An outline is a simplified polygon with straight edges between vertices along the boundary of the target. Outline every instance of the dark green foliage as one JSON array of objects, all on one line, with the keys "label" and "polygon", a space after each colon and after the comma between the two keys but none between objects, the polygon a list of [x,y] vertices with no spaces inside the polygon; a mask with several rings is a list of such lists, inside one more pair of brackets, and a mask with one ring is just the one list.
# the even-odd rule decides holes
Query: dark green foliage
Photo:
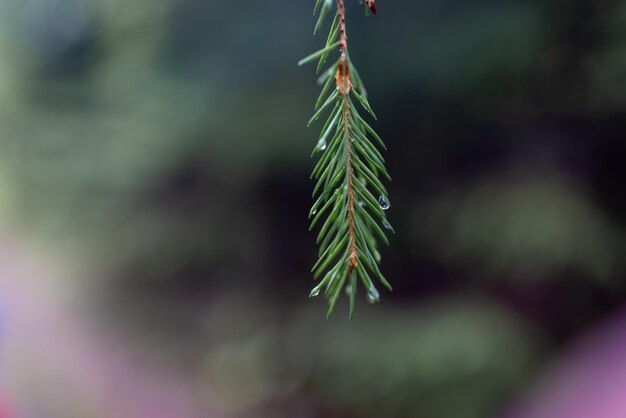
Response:
[{"label": "dark green foliage", "polygon": [[[323,292],[330,304],[327,317],[331,314],[344,287],[350,299],[350,320],[353,318],[358,277],[366,289],[368,302],[374,303],[379,300],[379,293],[374,283],[373,277],[390,290],[391,286],[381,273],[379,266],[381,258],[377,247],[379,241],[389,244],[385,229],[394,232],[384,213],[390,206],[386,189],[379,177],[390,178],[384,165],[385,161],[377,147],[385,148],[381,139],[359,113],[361,109],[376,119],[367,98],[367,93],[358,72],[350,59],[347,49],[342,49],[341,28],[341,11],[339,7],[330,26],[324,47],[300,61],[299,65],[317,61],[317,73],[321,71],[332,52],[339,51],[341,55],[321,75],[318,82],[322,87],[310,124],[324,116],[325,120],[312,155],[320,155],[311,177],[317,181],[312,195],[317,198],[310,211],[311,227],[320,226],[317,241],[319,248],[319,257],[312,270],[314,277],[321,280],[310,294],[311,298]],[[333,6],[333,2],[318,0],[315,6],[315,14],[319,15],[315,29],[315,33],[322,27]]]}]

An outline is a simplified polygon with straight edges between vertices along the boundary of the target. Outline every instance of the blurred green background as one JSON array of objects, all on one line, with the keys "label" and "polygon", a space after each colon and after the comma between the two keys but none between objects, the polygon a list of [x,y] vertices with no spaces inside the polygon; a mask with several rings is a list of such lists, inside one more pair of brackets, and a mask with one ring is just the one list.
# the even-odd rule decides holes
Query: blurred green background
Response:
[{"label": "blurred green background", "polygon": [[[625,280],[626,166],[626,4],[616,0],[423,0],[408,2],[378,0],[378,16],[365,18],[357,1],[348,0],[350,48],[380,120],[374,125],[386,142],[392,207],[388,215],[397,232],[383,252],[383,270],[396,290],[371,307],[362,295],[354,323],[348,324],[345,299],[327,322],[323,300],[308,300],[315,249],[307,218],[313,184],[308,180],[318,127],[306,129],[318,88],[312,67],[299,68],[294,64],[324,41],[313,37],[312,2],[279,0],[228,2],[205,0],[0,0],[0,238],[7,246],[27,242],[23,251],[48,261],[39,273],[53,290],[77,295],[83,326],[135,353],[152,373],[175,373],[180,389],[209,417],[344,417],[484,418],[497,416],[576,338],[626,302]],[[33,391],[51,391],[57,377],[13,365],[5,384],[19,401],[17,407],[41,417],[157,416],[81,410],[95,393],[117,396],[115,387],[74,392],[70,385],[47,401]],[[101,378],[87,372],[76,381]],[[194,415],[176,411],[170,417]]]}]

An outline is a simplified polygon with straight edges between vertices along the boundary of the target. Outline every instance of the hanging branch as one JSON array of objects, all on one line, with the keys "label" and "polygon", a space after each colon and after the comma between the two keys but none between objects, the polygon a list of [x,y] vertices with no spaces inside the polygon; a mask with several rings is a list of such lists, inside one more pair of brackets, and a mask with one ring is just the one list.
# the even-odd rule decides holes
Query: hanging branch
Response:
[{"label": "hanging branch", "polygon": [[[322,153],[310,177],[318,180],[312,194],[317,198],[310,211],[311,229],[321,222],[321,227],[317,237],[319,248],[319,258],[312,271],[316,279],[321,278],[320,282],[310,293],[311,297],[318,296],[323,289],[330,302],[327,317],[331,315],[341,292],[345,286],[350,300],[350,320],[353,320],[358,276],[366,289],[368,302],[374,303],[379,301],[379,293],[371,277],[373,276],[391,291],[391,287],[379,269],[380,255],[377,249],[378,239],[389,244],[384,229],[394,232],[384,213],[390,206],[386,188],[380,180],[380,175],[391,180],[384,166],[384,160],[375,143],[381,148],[386,149],[381,139],[360,114],[353,97],[372,118],[377,119],[367,99],[367,93],[358,72],[351,61],[348,51],[348,38],[346,30],[346,13],[344,0],[336,0],[336,12],[330,28],[325,47],[300,61],[299,65],[318,60],[317,73],[323,68],[332,51],[339,51],[339,58],[324,71],[318,81],[323,87],[315,106],[316,111],[309,123],[316,121],[324,114],[328,115],[312,155]],[[314,33],[318,32],[333,6],[334,0],[316,0],[314,15],[320,13]],[[365,0],[365,10],[376,14],[375,0]]]}]

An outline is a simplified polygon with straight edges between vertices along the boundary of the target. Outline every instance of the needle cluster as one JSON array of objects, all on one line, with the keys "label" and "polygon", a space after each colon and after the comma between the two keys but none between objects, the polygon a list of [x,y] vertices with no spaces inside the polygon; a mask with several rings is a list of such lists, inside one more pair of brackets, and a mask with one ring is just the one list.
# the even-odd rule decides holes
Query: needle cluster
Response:
[{"label": "needle cluster", "polygon": [[[380,178],[391,180],[384,165],[385,161],[379,149],[386,149],[382,140],[363,116],[361,112],[376,120],[375,115],[367,99],[367,93],[360,76],[349,55],[344,0],[316,0],[314,15],[318,15],[315,32],[319,31],[328,16],[335,12],[324,47],[300,61],[299,65],[317,61],[317,73],[323,70],[331,54],[338,53],[339,57],[322,72],[318,82],[322,87],[310,124],[320,119],[325,120],[312,156],[320,156],[310,178],[316,179],[313,195],[316,199],[310,211],[311,227],[320,226],[317,241],[319,248],[318,260],[312,270],[314,277],[321,280],[309,295],[313,298],[323,292],[330,302],[327,317],[331,315],[341,292],[345,289],[350,301],[350,320],[353,320],[358,278],[363,285],[370,303],[378,302],[380,297],[373,278],[391,290],[391,286],[380,271],[379,265],[381,258],[378,248],[379,241],[389,244],[386,231],[394,232],[384,212],[390,207],[387,190]],[[374,0],[365,0],[366,12],[376,10]]]}]

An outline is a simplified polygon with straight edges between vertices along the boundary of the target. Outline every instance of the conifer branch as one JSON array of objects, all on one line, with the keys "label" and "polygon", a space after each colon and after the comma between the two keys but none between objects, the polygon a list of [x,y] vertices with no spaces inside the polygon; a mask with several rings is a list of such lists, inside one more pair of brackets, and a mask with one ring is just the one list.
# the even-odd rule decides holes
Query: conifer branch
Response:
[{"label": "conifer branch", "polygon": [[[317,198],[310,211],[311,229],[325,216],[316,241],[320,244],[318,260],[312,270],[315,278],[323,277],[310,294],[311,298],[319,295],[322,289],[329,300],[328,318],[332,312],[345,285],[350,299],[350,320],[353,319],[358,276],[367,291],[367,298],[372,303],[379,302],[379,293],[371,278],[372,275],[391,291],[391,287],[379,269],[380,255],[377,249],[378,240],[389,243],[383,228],[394,232],[384,213],[390,206],[386,189],[380,180],[381,175],[391,180],[384,166],[384,159],[374,143],[385,149],[384,143],[367,122],[361,116],[352,98],[356,99],[364,110],[376,119],[367,98],[367,94],[360,77],[349,56],[346,17],[345,0],[336,0],[336,12],[330,27],[325,47],[300,61],[299,65],[318,60],[317,72],[321,70],[332,52],[338,50],[339,58],[323,72],[318,81],[323,87],[315,106],[316,111],[309,124],[319,119],[322,114],[329,114],[312,155],[323,152],[310,176],[318,181],[312,194]],[[333,6],[333,0],[316,0],[314,15],[319,14],[314,33],[320,29]],[[376,14],[375,0],[365,0],[365,10]],[[333,83],[336,88],[331,92]]]}]

